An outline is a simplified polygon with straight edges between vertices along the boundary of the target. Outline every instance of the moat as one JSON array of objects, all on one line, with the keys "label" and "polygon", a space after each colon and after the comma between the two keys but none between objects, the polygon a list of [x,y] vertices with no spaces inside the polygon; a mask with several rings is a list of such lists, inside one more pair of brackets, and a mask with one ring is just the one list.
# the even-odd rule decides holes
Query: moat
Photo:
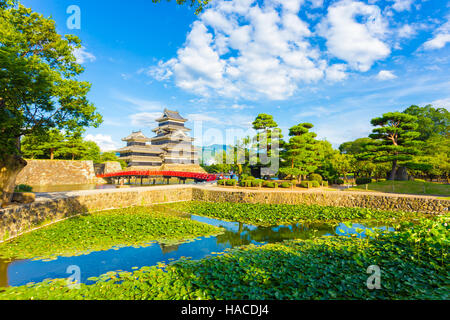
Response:
[{"label": "moat", "polygon": [[[69,266],[76,266],[80,268],[81,282],[89,284],[88,278],[98,276],[110,271],[129,271],[146,266],[153,266],[159,263],[169,263],[184,257],[196,260],[223,252],[228,249],[249,244],[260,245],[279,242],[292,239],[310,239],[327,236],[354,236],[358,238],[365,237],[365,229],[370,228],[378,228],[386,231],[386,226],[351,224],[351,228],[343,223],[336,226],[325,224],[301,225],[303,224],[281,225],[274,227],[261,227],[235,222],[231,222],[195,215],[189,215],[190,219],[211,225],[224,228],[224,232],[216,236],[200,237],[195,240],[177,243],[165,243],[153,242],[144,247],[122,247],[118,246],[106,251],[98,251],[85,255],[69,257],[59,257],[55,260],[48,261],[27,259],[8,261],[0,260],[0,287],[11,286],[20,286],[32,282],[40,282],[46,279],[66,278],[70,276],[71,272],[67,273]],[[388,227],[389,231],[393,231],[393,227]]]}]

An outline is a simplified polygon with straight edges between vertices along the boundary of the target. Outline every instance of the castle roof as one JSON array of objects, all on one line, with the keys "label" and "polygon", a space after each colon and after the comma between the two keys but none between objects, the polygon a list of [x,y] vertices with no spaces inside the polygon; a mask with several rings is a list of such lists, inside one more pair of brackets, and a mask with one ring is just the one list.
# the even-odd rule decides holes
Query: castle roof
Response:
[{"label": "castle roof", "polygon": [[148,145],[144,146],[126,146],[122,148],[117,150],[117,152],[141,152],[146,153],[159,154],[164,153],[163,149],[159,146],[155,145]]},{"label": "castle roof", "polygon": [[180,115],[178,111],[176,111],[168,110],[167,108],[165,109],[162,117],[158,119],[155,120],[158,122],[160,122],[168,120],[176,120],[186,122],[187,120]]},{"label": "castle roof", "polygon": [[131,134],[125,138],[122,139],[122,141],[131,141],[146,142],[151,141],[151,139],[145,136],[142,132],[143,131],[135,131],[137,132],[132,132],[132,134]]}]

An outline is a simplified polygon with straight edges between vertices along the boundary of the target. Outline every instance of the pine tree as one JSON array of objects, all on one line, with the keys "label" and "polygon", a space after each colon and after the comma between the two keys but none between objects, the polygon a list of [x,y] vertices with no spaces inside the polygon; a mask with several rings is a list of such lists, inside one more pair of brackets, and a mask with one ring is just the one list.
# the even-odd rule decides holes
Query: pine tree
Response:
[{"label": "pine tree", "polygon": [[290,128],[289,134],[290,138],[289,142],[286,146],[283,158],[288,162],[289,167],[280,169],[280,173],[293,176],[297,176],[298,180],[313,172],[318,168],[319,156],[318,147],[319,149],[319,142],[315,139],[317,135],[309,130],[314,126],[309,123],[302,123]]},{"label": "pine tree", "polygon": [[371,120],[371,124],[376,127],[369,136],[373,141],[366,145],[366,152],[360,155],[358,159],[366,160],[370,160],[376,163],[384,163],[388,162],[392,163],[392,168],[388,178],[390,180],[394,180],[398,169],[400,165],[413,158],[413,156],[419,152],[418,146],[420,145],[418,138],[421,134],[415,130],[418,128],[417,117],[399,112],[389,112],[380,117]]},{"label": "pine tree", "polygon": [[278,156],[283,143],[282,137],[281,130],[278,125],[273,119],[273,115],[263,114],[259,114],[255,120],[252,124],[254,129],[258,131],[257,135],[254,139],[255,143],[255,147],[257,151],[257,166],[262,167],[269,164],[267,162],[271,161],[273,157],[277,157],[277,161],[279,159]]}]

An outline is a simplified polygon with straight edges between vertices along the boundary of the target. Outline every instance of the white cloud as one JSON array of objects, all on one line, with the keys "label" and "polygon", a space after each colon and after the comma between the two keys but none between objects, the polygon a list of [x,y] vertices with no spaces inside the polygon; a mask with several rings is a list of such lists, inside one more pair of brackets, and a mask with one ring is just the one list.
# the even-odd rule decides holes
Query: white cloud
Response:
[{"label": "white cloud", "polygon": [[132,126],[141,128],[142,129],[146,127],[151,127],[149,128],[155,127],[155,120],[163,115],[162,114],[161,112],[152,112],[154,113],[146,112],[141,112],[143,113],[139,113],[133,114],[129,116],[131,120]]},{"label": "white cloud", "polygon": [[446,18],[447,20],[443,25],[438,28],[434,34],[434,37],[423,44],[424,49],[426,50],[439,49],[443,48],[446,44],[450,42],[450,16],[449,14]]},{"label": "white cloud", "polygon": [[445,98],[432,101],[431,103],[434,107],[445,108],[448,110],[450,110],[450,97]]},{"label": "white cloud", "polygon": [[343,64],[335,64],[326,69],[326,76],[327,80],[332,81],[341,81],[347,78],[347,73],[345,72],[347,68],[347,65]]},{"label": "white cloud", "polygon": [[314,8],[319,8],[323,6],[323,4],[324,0],[309,0],[310,4],[311,2],[311,7]]},{"label": "white cloud", "polygon": [[160,61],[159,62],[157,66],[153,66],[149,68],[146,70],[142,70],[137,73],[141,73],[141,71],[144,71],[145,73],[158,81],[163,81],[168,79],[172,76],[173,72],[172,73],[171,69],[176,61],[175,59],[171,59],[166,62]]},{"label": "white cloud", "polygon": [[[205,97],[211,96],[212,93],[227,97],[243,97],[251,99],[262,96],[274,100],[282,100],[292,95],[302,83],[307,83],[319,80],[324,77],[326,61],[321,58],[320,51],[313,48],[305,38],[313,36],[307,24],[297,16],[303,0],[267,0],[261,6],[253,0],[237,0],[235,1],[217,1],[201,15],[199,20],[194,22],[184,45],[177,53],[176,61],[170,68],[177,86]],[[165,80],[171,74],[165,70],[166,62],[161,62],[155,67],[162,70],[153,72],[151,76]],[[224,56],[230,52],[234,54]]]},{"label": "white cloud", "polygon": [[91,53],[87,51],[85,47],[80,47],[82,48],[74,48],[73,51],[73,55],[75,56],[77,64],[83,64],[87,62],[94,62],[96,59],[96,57]]},{"label": "white cloud", "polygon": [[153,111],[162,110],[164,109],[164,105],[159,102],[155,101],[152,101],[135,97],[124,95],[120,93],[114,92],[113,97],[120,100],[128,103],[135,107],[137,109],[141,111]]},{"label": "white cloud", "polygon": [[393,9],[400,12],[403,11],[407,10],[408,12],[411,8],[411,6],[414,1],[415,0],[391,0],[395,2],[394,3],[392,6]]},{"label": "white cloud", "polygon": [[[318,27],[318,32],[327,39],[327,47],[330,53],[336,57],[345,61],[354,69],[361,71],[368,71],[375,61],[385,58],[390,54],[390,47],[383,41],[388,31],[387,21],[382,16],[379,7],[349,0],[342,0],[329,7],[327,17],[322,21]],[[363,20],[361,23],[357,21],[357,17]]]},{"label": "white cloud", "polygon": [[254,107],[245,105],[238,104],[233,104],[230,108],[235,110],[239,110],[250,109]]},{"label": "white cloud", "polygon": [[305,118],[312,117],[317,117],[319,118],[323,116],[328,116],[334,113],[335,112],[330,109],[322,106],[318,106],[320,107],[316,107],[310,108],[295,115],[295,119],[297,119],[300,121],[304,121],[301,119]]},{"label": "white cloud", "polygon": [[246,129],[251,128],[254,117],[253,115],[247,115],[239,113],[219,114],[192,113],[187,115],[187,117],[190,121],[197,122],[208,122],[213,123],[217,125],[226,126],[230,128],[242,128]]},{"label": "white cloud", "polygon": [[397,30],[398,36],[401,38],[410,38],[416,34],[417,33],[415,29],[412,25],[406,24],[405,24]]},{"label": "white cloud", "polygon": [[192,114],[188,114],[187,117],[190,121],[197,121],[206,122],[221,123],[221,121],[217,117],[206,115],[208,114],[193,113]]},{"label": "white cloud", "polygon": [[383,81],[384,80],[391,80],[397,78],[397,77],[392,71],[386,70],[382,70],[377,74],[376,79]]},{"label": "white cloud", "polygon": [[100,147],[101,151],[105,152],[108,151],[112,151],[118,148],[117,144],[113,141],[111,136],[110,135],[98,134],[95,135],[89,134],[85,136],[85,140],[95,142]]}]

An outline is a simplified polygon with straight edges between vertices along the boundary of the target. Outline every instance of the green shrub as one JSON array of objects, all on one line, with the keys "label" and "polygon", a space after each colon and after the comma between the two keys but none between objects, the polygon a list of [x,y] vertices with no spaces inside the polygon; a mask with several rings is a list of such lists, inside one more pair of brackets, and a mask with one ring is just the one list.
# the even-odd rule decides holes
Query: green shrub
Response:
[{"label": "green shrub", "polygon": [[315,188],[320,187],[320,185],[319,181],[310,181],[310,185]]},{"label": "green shrub", "polygon": [[264,187],[271,188],[277,188],[278,186],[279,185],[275,182],[271,181],[265,181],[263,185]]},{"label": "green shrub", "polygon": [[335,184],[342,185],[344,184],[344,180],[339,178],[335,180]]},{"label": "green shrub", "polygon": [[32,187],[28,185],[24,184],[20,184],[15,187],[15,192],[32,192]]},{"label": "green shrub", "polygon": [[300,187],[305,188],[310,188],[311,184],[310,185],[310,181],[303,181],[300,183]]},{"label": "green shrub", "polygon": [[283,182],[282,182],[280,186],[282,188],[290,188],[292,187],[292,183],[290,182],[285,182],[287,181]]},{"label": "green shrub", "polygon": [[264,181],[260,179],[257,179],[249,181],[251,182],[251,186],[254,187],[261,187],[263,182]]},{"label": "green shrub", "polygon": [[226,185],[229,186],[236,186],[237,184],[237,180],[233,179],[228,179],[230,180],[226,180]]},{"label": "green shrub", "polygon": [[414,181],[421,182],[427,182],[423,179],[414,179]]},{"label": "green shrub", "polygon": [[370,178],[365,177],[361,177],[356,179],[356,183],[357,185],[361,185],[368,184],[372,182],[372,179]]},{"label": "green shrub", "polygon": [[225,180],[218,180],[217,183],[219,185],[225,185]]},{"label": "green shrub", "polygon": [[322,185],[325,187],[328,187],[329,183],[328,185],[328,181],[322,181]]},{"label": "green shrub", "polygon": [[300,187],[305,188],[315,188],[320,187],[320,183],[317,181],[303,181],[300,183]]},{"label": "green shrub", "polygon": [[322,176],[318,174],[312,173],[314,174],[310,174],[309,176],[309,180],[312,181],[316,181],[320,183],[318,184],[321,184],[323,180]]},{"label": "green shrub", "polygon": [[242,187],[249,187],[253,186],[251,184],[253,180],[243,180],[239,182],[239,185]]}]

